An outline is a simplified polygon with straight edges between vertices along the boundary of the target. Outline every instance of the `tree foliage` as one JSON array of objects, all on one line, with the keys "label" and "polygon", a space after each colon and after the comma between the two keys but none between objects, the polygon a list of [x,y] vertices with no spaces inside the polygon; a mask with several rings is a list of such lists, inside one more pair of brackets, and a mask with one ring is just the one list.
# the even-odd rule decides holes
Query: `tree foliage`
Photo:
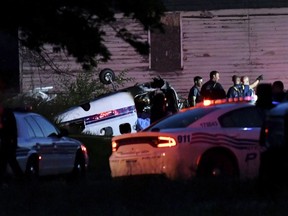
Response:
[{"label": "tree foliage", "polygon": [[[87,71],[85,72],[79,72],[75,80],[73,80],[68,76],[63,76],[59,81],[59,85],[61,85],[64,91],[56,97],[56,103],[61,104],[66,108],[73,106],[78,105],[84,102],[95,99],[97,97],[106,93],[113,92],[112,85],[105,85],[100,82],[100,80],[95,77],[95,73]],[[126,71],[121,71],[115,78],[115,85],[117,89],[122,87],[128,82],[134,81],[126,76]]]},{"label": "tree foliage", "polygon": [[[22,45],[34,51],[40,52],[44,44],[49,44],[53,46],[54,51],[61,51],[65,50],[68,54],[75,57],[78,62],[82,64],[84,68],[89,68],[97,66],[97,60],[108,61],[111,55],[104,42],[103,37],[105,33],[101,27],[115,23],[115,14],[119,13],[138,21],[143,24],[143,29],[156,28],[161,28],[161,17],[165,9],[161,0],[71,0],[9,0],[0,8],[0,30],[10,33],[18,29],[22,33],[18,36]],[[132,45],[139,52],[143,54],[147,54],[149,49],[147,42],[138,41],[134,35],[126,29],[118,29],[116,35]]]},{"label": "tree foliage", "polygon": [[[78,73],[76,78],[72,80],[70,75],[65,76],[63,75],[58,84],[63,87],[63,92],[58,94],[54,96],[48,93],[43,92],[50,98],[43,98],[43,95],[36,91],[17,95],[13,97],[3,97],[3,95],[0,95],[0,100],[5,107],[14,108],[26,108],[30,109],[35,112],[39,113],[43,115],[52,121],[54,121],[55,115],[71,107],[79,105],[87,102],[107,93],[114,92],[112,85],[105,85],[101,83],[99,79],[96,78],[95,73],[87,71]],[[133,78],[126,77],[126,71],[121,71],[115,78],[115,85],[117,89],[122,87],[128,82],[134,81]]]}]

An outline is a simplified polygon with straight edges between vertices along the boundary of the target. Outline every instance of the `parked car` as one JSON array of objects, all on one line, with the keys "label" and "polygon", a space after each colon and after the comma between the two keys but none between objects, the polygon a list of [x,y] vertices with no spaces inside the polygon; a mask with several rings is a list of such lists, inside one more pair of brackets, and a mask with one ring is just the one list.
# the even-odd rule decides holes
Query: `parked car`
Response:
[{"label": "parked car", "polygon": [[117,177],[137,175],[163,175],[172,180],[179,179],[190,179],[197,176],[206,177],[219,177],[224,176],[243,179],[255,178],[258,174],[260,159],[260,153],[259,140],[260,130],[265,116],[262,109],[249,102],[232,102],[184,109],[173,115],[167,117],[152,125],[146,129],[137,133],[120,135],[112,138],[112,154],[109,159],[112,177]]},{"label": "parked car", "polygon": [[80,141],[64,136],[68,134],[62,132],[48,120],[41,115],[36,113],[23,111],[13,111],[16,119],[18,135],[18,146],[16,154],[21,169],[29,176],[42,176],[64,174],[73,174],[75,177],[81,174],[85,174],[88,163],[88,156],[86,148]]},{"label": "parked car", "polygon": [[[129,132],[137,132],[136,124],[138,117],[138,113],[147,112],[149,115],[152,99],[156,92],[160,91],[164,93],[171,93],[175,97],[176,105],[180,109],[185,106],[185,100],[179,99],[177,94],[173,87],[169,85],[169,83],[160,77],[156,77],[150,82],[138,84],[122,89],[116,89],[113,83],[115,76],[114,72],[110,69],[105,69],[100,72],[99,78],[103,84],[113,84],[114,91],[100,96],[76,106],[74,106],[60,113],[55,117],[55,121],[62,127],[67,128],[68,130],[97,135],[114,136]],[[139,111],[138,104],[142,104],[143,109]]]}]

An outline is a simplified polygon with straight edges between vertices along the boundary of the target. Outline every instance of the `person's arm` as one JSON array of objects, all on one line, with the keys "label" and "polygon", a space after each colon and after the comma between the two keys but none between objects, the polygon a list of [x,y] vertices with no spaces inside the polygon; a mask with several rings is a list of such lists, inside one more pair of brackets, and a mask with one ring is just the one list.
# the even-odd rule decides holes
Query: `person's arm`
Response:
[{"label": "person's arm", "polygon": [[193,93],[192,102],[193,106],[196,106],[197,100],[196,102],[197,96],[198,96],[202,95],[200,94],[200,90],[196,87],[193,89]]},{"label": "person's arm", "polygon": [[200,93],[203,99],[205,99],[207,96],[207,87],[208,83],[207,82],[203,84],[201,88]]},{"label": "person's arm", "polygon": [[256,79],[254,82],[249,85],[249,88],[252,89],[256,87],[259,83],[260,81]]},{"label": "person's arm", "polygon": [[220,83],[216,83],[218,84],[217,88],[218,90],[217,89],[219,96],[218,94],[218,99],[222,99],[226,98],[226,92],[223,87]]},{"label": "person's arm", "polygon": [[226,97],[228,98],[232,98],[233,97],[232,92],[233,89],[230,87],[228,90]]},{"label": "person's arm", "polygon": [[263,80],[263,75],[259,75],[261,76],[258,76],[256,80],[251,84],[248,86],[252,89],[254,89],[260,82],[260,80]]},{"label": "person's arm", "polygon": [[196,105],[196,99],[195,88],[191,88],[189,94],[188,98],[189,106],[192,107]]},{"label": "person's arm", "polygon": [[194,107],[196,104],[196,96],[192,96],[191,105],[192,106]]},{"label": "person's arm", "polygon": [[189,106],[192,106],[193,101],[192,88],[191,88],[188,95],[188,102]]}]

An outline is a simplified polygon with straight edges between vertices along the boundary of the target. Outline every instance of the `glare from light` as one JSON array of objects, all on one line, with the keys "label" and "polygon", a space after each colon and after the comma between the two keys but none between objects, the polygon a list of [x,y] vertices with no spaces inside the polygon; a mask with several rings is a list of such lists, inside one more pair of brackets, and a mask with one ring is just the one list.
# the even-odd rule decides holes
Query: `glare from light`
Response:
[{"label": "glare from light", "polygon": [[212,104],[212,101],[210,100],[204,100],[203,103],[204,106],[208,106]]},{"label": "glare from light", "polygon": [[112,151],[115,152],[117,148],[117,143],[114,141],[112,141]]},{"label": "glare from light", "polygon": [[253,128],[248,128],[246,127],[242,129],[245,131],[251,131],[252,129]]},{"label": "glare from light", "polygon": [[171,147],[176,146],[176,142],[173,138],[169,137],[165,137],[162,136],[158,137],[158,139],[160,143],[158,143],[157,147]]},{"label": "glare from light", "polygon": [[82,152],[85,152],[86,154],[87,150],[87,149],[82,143],[81,148]]}]

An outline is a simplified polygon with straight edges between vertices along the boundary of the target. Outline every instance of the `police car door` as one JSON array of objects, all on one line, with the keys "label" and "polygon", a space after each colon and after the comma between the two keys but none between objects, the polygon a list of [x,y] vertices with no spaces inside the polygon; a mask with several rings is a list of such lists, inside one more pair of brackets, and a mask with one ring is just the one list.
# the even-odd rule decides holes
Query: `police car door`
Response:
[{"label": "police car door", "polygon": [[253,173],[257,171],[260,161],[260,153],[259,140],[261,127],[264,121],[264,117],[262,110],[255,106],[248,106],[246,107],[240,107],[224,114],[218,119],[221,126],[227,136],[227,144],[235,153],[238,160],[239,167],[247,173],[247,175],[254,175]]}]

